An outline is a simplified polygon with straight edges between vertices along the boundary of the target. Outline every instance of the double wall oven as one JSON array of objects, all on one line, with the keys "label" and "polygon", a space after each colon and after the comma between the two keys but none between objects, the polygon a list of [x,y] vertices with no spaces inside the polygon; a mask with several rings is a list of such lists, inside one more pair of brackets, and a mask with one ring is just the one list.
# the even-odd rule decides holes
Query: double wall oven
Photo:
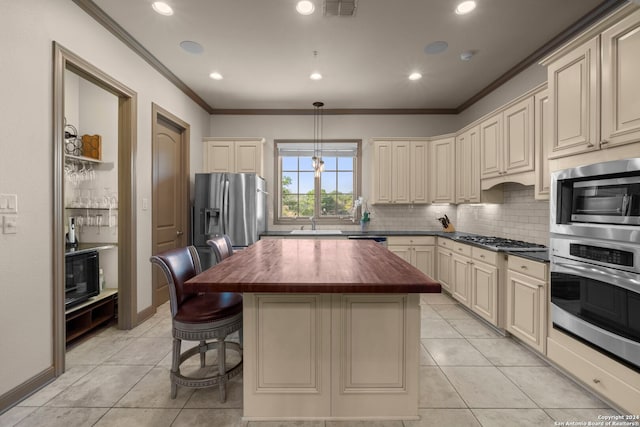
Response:
[{"label": "double wall oven", "polygon": [[554,327],[563,330],[640,371],[640,158],[608,162],[560,171],[553,174],[550,204],[551,314]]}]

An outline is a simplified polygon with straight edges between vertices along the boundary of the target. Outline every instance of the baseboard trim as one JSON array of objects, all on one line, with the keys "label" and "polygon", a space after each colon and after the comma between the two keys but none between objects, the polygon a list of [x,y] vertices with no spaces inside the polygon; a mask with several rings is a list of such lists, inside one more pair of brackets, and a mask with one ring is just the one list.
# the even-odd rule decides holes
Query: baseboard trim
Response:
[{"label": "baseboard trim", "polygon": [[156,308],[152,305],[148,307],[137,313],[136,320],[134,327],[139,325],[150,318],[157,312]]},{"label": "baseboard trim", "polygon": [[18,386],[0,396],[0,414],[5,412],[49,383],[55,379],[54,367],[51,366]]}]

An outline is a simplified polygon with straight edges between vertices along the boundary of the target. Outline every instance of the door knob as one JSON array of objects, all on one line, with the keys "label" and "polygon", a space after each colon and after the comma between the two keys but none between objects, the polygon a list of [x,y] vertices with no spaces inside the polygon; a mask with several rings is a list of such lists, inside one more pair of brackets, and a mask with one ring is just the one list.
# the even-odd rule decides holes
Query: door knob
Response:
[{"label": "door knob", "polygon": [[176,232],[177,237],[178,236],[182,236],[183,234],[183,232],[179,230]]}]

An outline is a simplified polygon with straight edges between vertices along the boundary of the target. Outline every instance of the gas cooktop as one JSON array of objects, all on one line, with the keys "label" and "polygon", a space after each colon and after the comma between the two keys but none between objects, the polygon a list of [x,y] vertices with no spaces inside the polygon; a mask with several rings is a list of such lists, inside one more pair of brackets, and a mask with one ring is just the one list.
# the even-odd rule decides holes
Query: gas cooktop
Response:
[{"label": "gas cooktop", "polygon": [[538,244],[523,241],[491,236],[466,235],[464,236],[459,236],[457,240],[465,241],[489,248],[509,251],[543,251],[547,250],[546,246]]}]

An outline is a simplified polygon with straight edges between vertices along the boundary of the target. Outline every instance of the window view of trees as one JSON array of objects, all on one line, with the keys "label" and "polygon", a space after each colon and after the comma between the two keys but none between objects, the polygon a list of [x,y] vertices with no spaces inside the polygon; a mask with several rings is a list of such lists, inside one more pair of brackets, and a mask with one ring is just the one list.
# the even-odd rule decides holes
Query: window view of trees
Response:
[{"label": "window view of trees", "polygon": [[[321,217],[337,217],[350,215],[354,200],[354,157],[324,157],[325,168],[320,177],[315,178],[313,169],[311,165],[311,157],[295,156],[282,156],[281,192],[281,217],[287,217],[291,218],[316,216]],[[318,196],[319,212],[315,213],[316,189],[320,189]]]}]

